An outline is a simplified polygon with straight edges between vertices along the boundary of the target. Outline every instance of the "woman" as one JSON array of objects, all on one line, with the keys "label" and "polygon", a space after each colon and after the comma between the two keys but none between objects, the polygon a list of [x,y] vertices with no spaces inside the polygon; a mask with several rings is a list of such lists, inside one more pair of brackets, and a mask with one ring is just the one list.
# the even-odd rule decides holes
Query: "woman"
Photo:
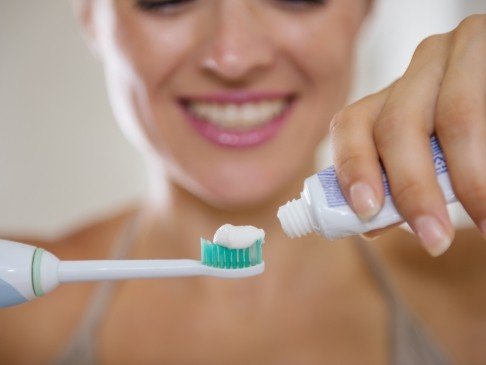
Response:
[{"label": "woman", "polygon": [[[485,100],[486,16],[468,17],[452,32],[427,38],[418,48],[406,73],[391,86],[342,110],[349,88],[354,42],[370,6],[370,1],[268,0],[74,0],[75,9],[88,42],[104,66],[110,98],[119,123],[130,140],[143,152],[151,180],[146,200],[129,210],[73,233],[47,248],[63,259],[199,257],[198,237],[209,237],[222,223],[251,224],[266,229],[266,271],[263,276],[234,282],[207,278],[134,281],[99,287],[90,284],[67,285],[32,303],[0,311],[0,363],[201,364],[274,364],[411,364],[484,363],[486,334],[486,246],[478,230],[459,231],[447,254],[432,260],[449,247],[454,233],[432,170],[428,140],[434,130],[443,146],[456,194],[484,235],[486,231],[486,143]],[[342,189],[355,211],[366,221],[378,212],[382,199],[378,156],[387,170],[397,207],[419,237],[395,229],[368,245],[351,238],[332,244],[313,234],[292,242],[284,235],[276,218],[277,207],[299,194],[304,178],[315,172],[313,153],[331,126],[334,157]]]}]

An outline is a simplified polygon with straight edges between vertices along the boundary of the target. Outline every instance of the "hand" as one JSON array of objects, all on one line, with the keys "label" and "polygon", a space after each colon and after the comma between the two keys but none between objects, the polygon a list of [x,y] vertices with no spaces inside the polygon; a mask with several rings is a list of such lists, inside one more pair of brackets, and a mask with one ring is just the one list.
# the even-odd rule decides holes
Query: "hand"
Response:
[{"label": "hand", "polygon": [[362,99],[340,111],[333,119],[330,132],[337,175],[343,192],[356,213],[364,220],[371,219],[380,209],[385,196],[381,178],[380,160],[386,170],[393,198],[398,210],[421,240],[425,248],[434,256],[440,255],[450,246],[454,233],[446,208],[445,201],[437,181],[431,155],[429,138],[434,132],[440,141],[447,163],[452,185],[458,199],[486,237],[486,15],[474,15],[465,19],[451,32],[432,36],[424,40],[417,48],[410,64],[403,76],[385,89]]}]

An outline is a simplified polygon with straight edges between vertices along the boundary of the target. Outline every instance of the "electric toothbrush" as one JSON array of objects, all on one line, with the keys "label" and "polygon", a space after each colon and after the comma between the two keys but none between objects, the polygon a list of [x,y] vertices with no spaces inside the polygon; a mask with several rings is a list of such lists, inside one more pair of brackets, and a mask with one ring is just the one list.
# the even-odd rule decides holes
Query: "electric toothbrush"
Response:
[{"label": "electric toothbrush", "polygon": [[34,299],[50,292],[63,283],[94,281],[197,276],[210,276],[224,278],[240,278],[252,276],[263,273],[265,265],[262,259],[262,252],[263,236],[253,242],[250,247],[240,248],[229,248],[201,238],[201,261],[188,259],[166,260],[102,260],[62,261],[48,251],[29,245],[11,241],[0,240],[0,308],[17,305]]}]

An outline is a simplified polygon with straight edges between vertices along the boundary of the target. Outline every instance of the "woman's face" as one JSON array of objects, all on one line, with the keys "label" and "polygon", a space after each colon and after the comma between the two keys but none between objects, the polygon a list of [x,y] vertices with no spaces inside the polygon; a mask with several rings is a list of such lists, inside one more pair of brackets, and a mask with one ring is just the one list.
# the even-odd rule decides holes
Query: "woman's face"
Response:
[{"label": "woman's face", "polygon": [[105,69],[109,93],[117,118],[130,139],[157,164],[163,164],[168,177],[178,185],[212,205],[224,209],[237,209],[263,203],[283,192],[310,169],[316,147],[327,132],[331,117],[344,103],[349,87],[353,40],[366,11],[367,1],[347,0],[88,0],[92,33]]}]

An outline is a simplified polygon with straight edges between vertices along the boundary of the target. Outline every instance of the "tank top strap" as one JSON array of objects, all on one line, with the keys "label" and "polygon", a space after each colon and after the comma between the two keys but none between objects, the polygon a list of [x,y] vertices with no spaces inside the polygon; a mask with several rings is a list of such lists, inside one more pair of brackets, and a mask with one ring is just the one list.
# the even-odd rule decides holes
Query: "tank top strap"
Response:
[{"label": "tank top strap", "polygon": [[[105,281],[99,283],[93,292],[79,326],[73,332],[67,345],[59,355],[53,362],[54,365],[91,365],[96,364],[96,338],[115,288],[116,282],[112,281]],[[134,241],[139,219],[139,214],[135,214],[134,216],[128,219],[119,235],[116,243],[110,253],[109,259],[125,259],[128,255],[130,249]]]},{"label": "tank top strap", "polygon": [[445,354],[414,317],[407,307],[394,286],[390,276],[377,254],[368,242],[364,241],[361,237],[357,236],[355,240],[356,245],[383,294],[388,307],[390,315],[389,328],[390,350],[389,356],[390,360],[389,363],[393,365],[407,365],[411,364],[432,365],[452,365],[452,363]]}]

